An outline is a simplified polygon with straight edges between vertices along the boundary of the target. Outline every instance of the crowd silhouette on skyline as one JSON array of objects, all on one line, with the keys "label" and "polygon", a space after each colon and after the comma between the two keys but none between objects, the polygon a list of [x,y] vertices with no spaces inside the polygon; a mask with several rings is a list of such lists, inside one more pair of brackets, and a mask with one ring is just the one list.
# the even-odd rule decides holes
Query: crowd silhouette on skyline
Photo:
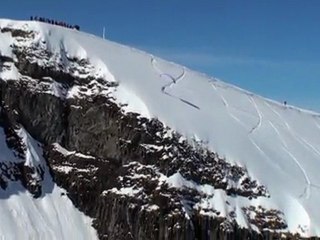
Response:
[{"label": "crowd silhouette on skyline", "polygon": [[80,26],[78,25],[72,25],[62,21],[59,21],[46,18],[42,17],[32,16],[30,18],[31,21],[37,21],[51,24],[61,26],[67,28],[73,29],[80,30]]}]

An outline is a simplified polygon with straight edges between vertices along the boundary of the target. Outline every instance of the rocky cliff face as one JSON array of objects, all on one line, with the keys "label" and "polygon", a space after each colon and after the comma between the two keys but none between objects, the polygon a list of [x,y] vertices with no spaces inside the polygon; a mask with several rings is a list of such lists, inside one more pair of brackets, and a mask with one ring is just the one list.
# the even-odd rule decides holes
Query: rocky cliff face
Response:
[{"label": "rocky cliff face", "polygon": [[[287,225],[280,210],[250,206],[242,209],[251,225],[251,229],[244,229],[236,224],[237,213],[233,211],[226,217],[205,202],[216,193],[209,194],[196,186],[208,186],[222,191],[235,198],[240,196],[248,199],[269,198],[268,189],[249,176],[245,168],[228,163],[225,159],[205,148],[205,143],[187,140],[156,119],[148,119],[133,113],[126,113],[107,93],[117,88],[117,84],[90,74],[90,70],[95,67],[86,59],[73,58],[61,49],[58,57],[65,59],[63,65],[51,60],[54,55],[45,48],[45,42],[26,46],[23,41],[35,39],[37,33],[8,28],[0,30],[12,35],[17,40],[11,47],[15,57],[0,55],[0,71],[6,71],[16,67],[19,73],[19,79],[0,79],[1,103],[1,124],[7,137],[7,145],[19,155],[22,162],[12,163],[1,163],[0,186],[4,190],[8,181],[20,181],[37,199],[41,194],[41,179],[43,172],[41,166],[24,166],[24,142],[16,131],[23,127],[36,139],[43,144],[44,155],[55,182],[66,190],[68,196],[77,208],[94,219],[94,225],[101,239],[276,239],[287,237],[291,239],[300,239],[299,235],[292,235],[285,231]],[[78,95],[71,98],[67,97],[69,90],[78,88]],[[52,88],[59,92],[59,95],[52,94]],[[41,59],[43,64],[38,64],[37,59]]]}]

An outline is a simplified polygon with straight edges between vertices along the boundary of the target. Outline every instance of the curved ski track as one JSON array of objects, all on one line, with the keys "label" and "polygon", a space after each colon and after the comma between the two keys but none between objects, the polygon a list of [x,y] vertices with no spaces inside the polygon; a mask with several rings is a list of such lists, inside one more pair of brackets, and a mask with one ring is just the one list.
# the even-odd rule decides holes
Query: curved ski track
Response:
[{"label": "curved ski track", "polygon": [[[320,186],[317,185],[312,183],[306,171],[301,164],[297,158],[289,151],[286,143],[285,142],[281,136],[282,141],[285,143],[283,149],[290,157],[295,163],[298,166],[304,177],[306,182],[306,186],[303,193],[299,196],[301,197],[305,196],[306,200],[310,197],[310,187],[312,187],[320,189]],[[285,125],[287,129],[294,138],[297,141],[307,149],[313,151],[316,155],[320,156],[320,152],[311,144],[301,137],[296,134],[292,129],[286,120],[282,117],[280,113],[275,110],[266,102],[265,101],[266,106],[275,114],[279,117],[279,118]],[[279,132],[278,129],[277,132]]]},{"label": "curved ski track", "polygon": [[182,72],[179,76],[175,77],[174,78],[171,74],[162,72],[155,64],[156,63],[156,59],[152,57],[151,60],[151,64],[154,70],[158,73],[160,77],[164,77],[170,80],[170,82],[161,87],[161,92],[173,98],[177,99],[186,104],[198,110],[201,108],[191,102],[182,98],[175,96],[167,92],[166,89],[174,84],[178,83],[178,81],[183,79],[184,78],[186,73],[184,68],[182,68]]},{"label": "curved ski track", "polygon": [[214,89],[221,100],[223,104],[226,108],[228,115],[237,122],[243,127],[246,129],[246,127],[242,122],[241,120],[237,118],[234,114],[231,113],[229,109],[230,107],[227,101],[223,95],[223,94],[219,92],[217,88],[214,84],[215,83],[211,83],[212,88]]},{"label": "curved ski track", "polygon": [[318,129],[320,130],[320,125],[314,117],[314,121]]},{"label": "curved ski track", "polygon": [[250,97],[248,96],[250,101],[253,105],[258,115],[258,119],[259,117],[257,124],[250,130],[249,134],[253,134],[252,133],[260,128],[262,124],[262,114],[259,109],[255,101],[252,97],[251,95]]},{"label": "curved ski track", "polygon": [[[272,122],[268,120],[269,125],[271,126],[278,136],[283,145],[283,149],[289,156],[297,166],[301,172],[305,180],[306,184],[305,188],[303,192],[299,197],[305,197],[307,200],[310,196],[310,187],[312,187],[320,189],[320,186],[312,183],[306,171],[303,167],[299,161],[288,149],[288,145],[284,139],[281,135],[279,131]],[[320,151],[315,148],[312,144],[308,142],[303,138],[299,136],[292,130],[290,126],[277,111],[276,111],[267,103],[265,103],[271,110],[275,114],[279,117],[289,131],[292,136],[302,145],[309,150],[311,150],[320,157]],[[249,132],[248,136],[251,142],[260,153],[267,159],[271,160],[269,156],[264,152],[256,142],[250,135],[261,127],[263,119],[263,116],[256,103],[253,98],[248,96],[256,111],[258,115],[259,119],[256,125]],[[211,86],[217,93],[226,109],[229,116],[235,121],[243,127],[245,126],[240,119],[239,119],[230,112],[229,107],[230,107],[227,101],[224,97],[218,90],[216,86],[212,82]],[[317,125],[319,128],[320,130],[320,125]]]},{"label": "curved ski track", "polygon": [[[215,83],[211,83],[211,85],[213,88],[217,93],[219,97],[220,97],[223,104],[226,108],[228,114],[231,119],[232,119],[240,125],[246,130],[247,130],[247,128],[240,119],[239,119],[231,113],[229,109],[230,107],[227,101],[224,97],[222,93],[219,93],[218,89],[217,88],[214,84]],[[250,133],[248,133],[248,137],[253,146],[255,147],[262,156],[269,160],[269,162],[272,162],[270,158],[261,148],[257,143],[250,135]],[[278,165],[277,168],[280,168]],[[262,122],[261,119],[260,121]],[[259,125],[258,123],[257,125]]]},{"label": "curved ski track", "polygon": [[[308,175],[306,171],[296,157],[288,150],[288,146],[286,142],[281,135],[279,131],[271,121],[268,121],[269,125],[271,126],[278,136],[283,145],[283,149],[290,157],[300,170],[304,177],[306,184],[305,188],[303,192],[299,197],[305,197],[307,200],[310,196],[310,187],[314,187],[320,189],[320,186],[313,184],[310,180]],[[186,100],[173,95],[167,92],[166,89],[176,83],[180,80],[184,78],[185,74],[185,70],[183,67],[183,71],[178,77],[173,77],[171,74],[162,72],[155,64],[156,62],[155,58],[151,57],[151,64],[154,70],[158,73],[160,77],[165,77],[171,81],[161,87],[161,91],[165,94],[173,98],[177,99],[190,106],[199,110],[201,109],[196,105]],[[296,134],[291,128],[287,121],[284,120],[282,116],[267,103],[265,103],[272,112],[277,115],[280,119],[285,125],[287,129],[294,138],[302,145],[309,150],[313,151],[317,155],[320,157],[320,151],[315,148],[312,144],[308,142],[304,139]],[[248,136],[251,142],[255,147],[262,155],[268,159],[270,159],[268,155],[262,150],[256,142],[250,135],[256,131],[262,126],[263,116],[256,103],[252,96],[248,96],[249,99],[258,115],[258,121],[254,127],[249,131]],[[216,91],[226,109],[229,116],[231,118],[243,127],[246,128],[242,121],[232,114],[229,109],[230,107],[227,101],[222,94],[221,94],[213,83],[211,83],[212,88]],[[317,122],[317,126],[320,130],[320,126]]]}]

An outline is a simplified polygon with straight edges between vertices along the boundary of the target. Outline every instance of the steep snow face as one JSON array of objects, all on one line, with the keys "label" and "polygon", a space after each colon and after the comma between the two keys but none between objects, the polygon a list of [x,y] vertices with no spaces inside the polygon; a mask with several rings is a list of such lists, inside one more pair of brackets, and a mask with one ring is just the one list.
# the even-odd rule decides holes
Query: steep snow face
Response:
[{"label": "steep snow face", "polygon": [[[36,167],[40,165],[45,169],[44,178],[42,185],[42,196],[36,199],[18,182],[10,182],[5,191],[0,188],[0,209],[1,213],[0,224],[0,238],[3,239],[91,239],[97,239],[96,231],[91,225],[91,219],[87,217],[76,209],[67,196],[65,191],[57,186],[52,180],[42,155],[42,150],[40,146],[24,129],[19,129],[18,134],[26,148],[25,149],[26,158],[25,165]],[[6,145],[6,138],[2,128],[0,130],[0,162],[19,162],[19,160],[15,155]]]},{"label": "steep snow face", "polygon": [[[190,140],[198,141],[230,162],[235,163],[246,168],[250,176],[266,187],[270,194],[270,198],[259,198],[252,200],[251,205],[272,208],[282,211],[290,232],[297,232],[306,237],[315,235],[320,236],[320,209],[319,205],[320,193],[320,145],[320,118],[319,114],[288,106],[266,99],[223,82],[135,49],[72,30],[37,22],[20,22],[1,20],[0,26],[26,29],[37,33],[36,41],[43,44],[50,51],[59,55],[62,50],[69,56],[89,60],[95,67],[90,74],[119,84],[115,91],[111,93],[119,104],[126,104],[124,110],[138,113],[149,118],[155,117]],[[247,206],[247,200],[235,199],[207,186],[194,186],[175,174],[167,180],[173,186],[179,187],[183,185],[216,193],[206,204],[227,212],[229,208],[236,212],[238,223],[242,226],[248,226],[244,219],[243,207]],[[0,51],[5,55],[12,55],[9,45],[14,40],[5,33],[1,33]],[[2,78],[16,79],[19,74],[13,66]],[[64,218],[66,212],[62,209],[54,218]],[[77,96],[77,88],[66,95],[72,97]],[[68,201],[61,196],[59,201]],[[31,205],[35,207],[39,211],[38,205]],[[60,93],[51,91],[55,95]],[[40,199],[45,204],[46,200]],[[56,199],[52,192],[52,198]],[[28,42],[20,44],[31,44]]]},{"label": "steep snow face", "polygon": [[76,239],[98,239],[95,230],[91,225],[91,219],[90,219],[76,209],[66,195],[64,191],[51,182],[50,188],[53,187],[50,193],[48,193],[38,199],[35,199],[29,194],[25,190],[21,185],[17,183],[11,184],[9,188],[5,192],[0,189],[0,208],[1,212],[0,227],[0,235],[2,239]]},{"label": "steep snow face", "polygon": [[[97,239],[97,235],[95,229],[91,226],[92,220],[77,210],[67,196],[65,191],[57,186],[52,180],[46,165],[45,161],[42,156],[42,150],[40,146],[23,128],[17,132],[24,146],[26,146],[25,150],[26,160],[24,164],[31,167],[36,167],[40,166],[45,169],[44,174],[44,178],[42,184],[42,196],[35,198],[18,182],[10,182],[5,190],[0,189],[0,209],[1,213],[0,224],[0,239],[83,239]],[[14,163],[21,161],[6,145],[6,137],[1,127],[0,130],[0,162],[9,164],[9,162]]]}]

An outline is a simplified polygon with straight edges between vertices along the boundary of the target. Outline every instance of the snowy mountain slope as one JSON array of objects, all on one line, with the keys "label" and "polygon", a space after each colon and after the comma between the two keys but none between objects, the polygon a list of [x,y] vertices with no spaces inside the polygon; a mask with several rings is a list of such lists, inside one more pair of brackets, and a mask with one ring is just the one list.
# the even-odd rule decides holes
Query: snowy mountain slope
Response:
[{"label": "snowy mountain slope", "polygon": [[[155,118],[183,136],[191,143],[196,142],[225,158],[227,162],[243,167],[251,178],[255,179],[267,189],[269,197],[263,196],[252,199],[239,196],[235,197],[221,190],[207,184],[199,184],[186,179],[178,173],[168,176],[159,176],[160,180],[176,188],[186,187],[211,196],[204,199],[196,206],[200,209],[209,208],[218,210],[227,219],[230,213],[235,211],[237,223],[242,227],[256,229],[249,220],[251,213],[246,213],[250,206],[257,208],[275,209],[281,212],[286,225],[284,232],[299,233],[302,237],[320,236],[320,208],[318,204],[320,197],[320,176],[318,172],[320,165],[320,114],[314,113],[271,101],[215,79],[135,49],[100,39],[94,36],[71,30],[36,22],[20,22],[8,20],[0,20],[1,30],[8,28],[30,31],[31,39],[15,37],[2,30],[0,47],[1,55],[16,58],[10,47],[13,43],[19,47],[34,46],[52,53],[47,61],[34,58],[39,66],[61,65],[64,71],[80,79],[90,76],[103,81],[90,80],[97,85],[89,91],[83,91],[76,84],[65,91],[57,82],[48,86],[47,93],[51,94],[63,99],[84,98],[94,94],[110,96],[127,112],[136,112],[147,118]],[[4,80],[20,79],[21,75],[14,64],[8,64],[0,74],[0,78]],[[73,66],[66,60],[72,58],[87,59],[93,67],[82,71],[75,71]],[[108,83],[115,83],[117,87],[106,90],[100,87]],[[127,189],[120,189],[120,193],[135,195]]]},{"label": "snowy mountain slope", "polygon": [[20,182],[14,181],[12,182],[7,179],[7,185],[4,189],[0,189],[0,209],[1,213],[0,224],[0,238],[5,239],[95,239],[97,238],[95,229],[91,227],[91,219],[87,217],[76,209],[66,195],[64,190],[58,187],[52,180],[42,155],[42,150],[38,143],[23,129],[16,130],[21,139],[22,143],[25,147],[25,162],[6,146],[6,136],[1,128],[0,142],[1,146],[0,156],[1,162],[1,181],[5,175],[13,181],[15,173],[10,174],[10,170],[17,173],[18,170],[13,167],[15,163],[21,162],[26,166],[44,168],[44,176],[42,180],[42,195],[36,199],[24,188]]}]

